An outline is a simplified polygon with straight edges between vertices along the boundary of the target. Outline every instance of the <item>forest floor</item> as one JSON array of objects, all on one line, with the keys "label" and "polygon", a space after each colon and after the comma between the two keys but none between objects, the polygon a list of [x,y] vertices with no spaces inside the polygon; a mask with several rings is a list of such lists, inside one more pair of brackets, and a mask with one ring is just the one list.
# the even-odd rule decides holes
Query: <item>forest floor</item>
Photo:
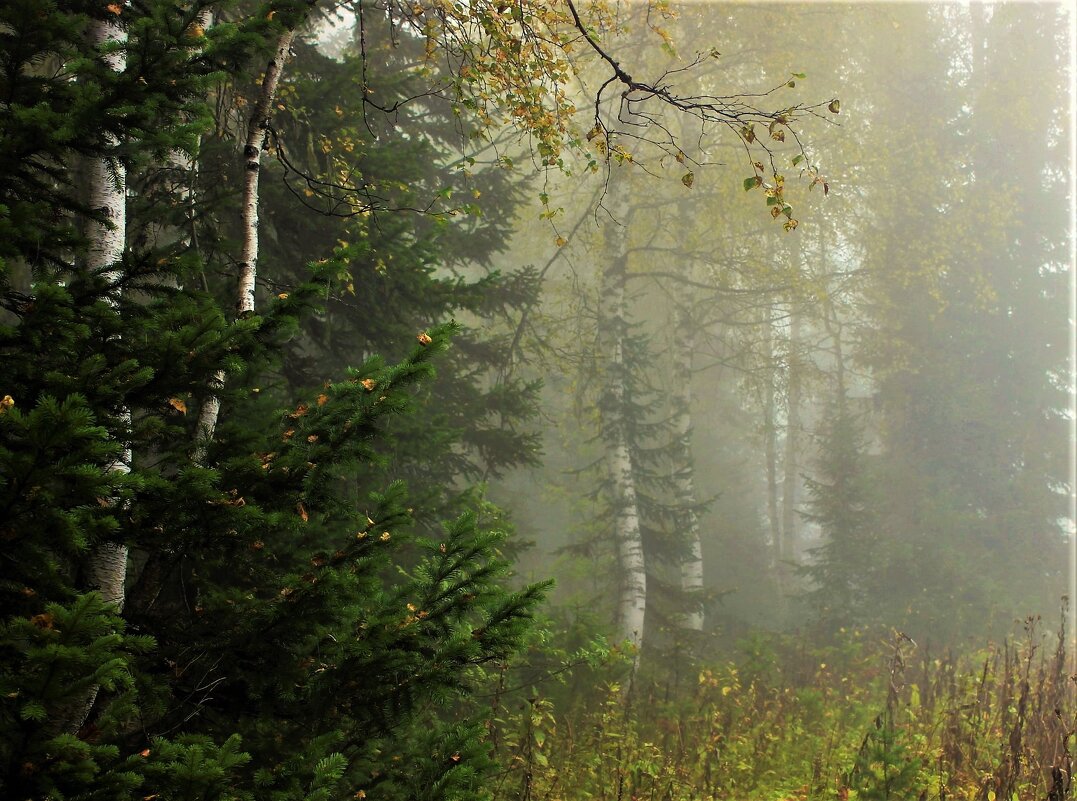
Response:
[{"label": "forest floor", "polygon": [[693,801],[697,799],[780,801],[896,799],[994,801],[1059,800],[1070,797],[1071,738],[1077,728],[1074,705],[1075,680],[1063,636],[1046,635],[1036,619],[1028,619],[1018,636],[965,655],[938,654],[895,631],[886,636],[846,634],[840,644],[815,648],[756,638],[743,642],[737,658],[703,668],[678,686],[636,680],[636,688],[626,692],[623,681],[579,674],[545,696],[535,691],[524,701],[495,700],[494,748],[507,768],[494,790],[497,801]]}]

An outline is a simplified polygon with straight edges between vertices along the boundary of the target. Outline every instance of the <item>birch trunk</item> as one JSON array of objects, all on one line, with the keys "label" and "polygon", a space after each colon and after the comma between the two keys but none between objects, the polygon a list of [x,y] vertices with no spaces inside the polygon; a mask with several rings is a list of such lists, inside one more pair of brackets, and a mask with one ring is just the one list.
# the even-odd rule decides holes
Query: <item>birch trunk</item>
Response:
[{"label": "birch trunk", "polygon": [[[88,265],[91,270],[105,270],[115,267],[122,258],[126,234],[125,186],[126,174],[124,165],[117,159],[103,157],[91,161],[87,171],[89,207],[101,214],[101,220],[91,222],[88,227]],[[119,544],[105,544],[97,547],[91,556],[87,569],[89,586],[100,591],[103,598],[121,610],[124,602],[124,583],[126,575],[127,548]],[[125,42],[126,36],[118,21],[92,22],[89,33],[92,44],[99,48]],[[132,454],[129,446],[125,446],[119,459],[107,467],[111,471],[125,473],[130,471]],[[107,54],[104,61],[114,72],[122,72],[127,65],[123,50]],[[105,273],[110,282],[120,279],[120,270],[112,269]],[[130,412],[125,408],[121,413],[121,421],[130,424]],[[118,145],[118,140],[112,139],[110,146]]]},{"label": "birch trunk", "polygon": [[620,639],[629,641],[636,649],[634,665],[638,666],[643,640],[646,605],[647,582],[634,466],[631,457],[626,406],[628,399],[628,377],[624,351],[627,326],[626,288],[627,272],[627,230],[623,225],[628,215],[623,202],[616,221],[607,223],[605,242],[609,265],[602,273],[600,333],[605,346],[600,351],[606,362],[607,385],[605,389],[603,429],[606,452],[605,457],[611,485],[615,540],[620,579],[617,621]]},{"label": "birch trunk", "polygon": [[276,93],[282,71],[295,35],[295,28],[284,31],[279,38],[273,58],[267,65],[257,103],[248,122],[246,142],[243,151],[244,167],[243,218],[243,244],[240,262],[240,279],[237,303],[237,311],[240,316],[253,314],[255,307],[255,290],[259,249],[258,225],[259,219],[259,201],[258,194],[261,153],[267,138],[270,112]]},{"label": "birch trunk", "polygon": [[[186,212],[187,218],[181,228],[168,224],[155,223],[150,228],[151,241],[156,249],[178,244],[182,250],[189,249],[194,241],[194,190],[198,168],[196,155],[179,149],[173,149],[169,155],[166,179],[171,185],[165,189],[174,189],[177,202]],[[203,9],[197,16],[187,32],[196,32],[201,38],[212,25],[214,19],[212,9]],[[195,141],[195,153],[201,143],[200,134]]]},{"label": "birch trunk", "polygon": [[674,312],[674,364],[672,410],[672,423],[678,446],[676,473],[676,489],[678,534],[683,537],[687,548],[681,563],[681,588],[687,598],[689,609],[682,623],[687,630],[702,631],[704,623],[702,598],[704,586],[703,577],[703,561],[694,477],[694,467],[691,444],[692,363],[695,344],[695,328],[691,307],[691,293],[686,285],[679,285],[678,297]]},{"label": "birch trunk", "polygon": [[[257,101],[248,122],[243,154],[244,170],[244,185],[242,206],[243,240],[240,261],[240,272],[236,305],[237,315],[242,317],[254,314],[259,246],[259,196],[260,158],[268,133],[268,122],[284,65],[296,33],[294,27],[283,32],[278,40],[273,58],[268,62]],[[196,428],[196,444],[192,459],[197,463],[203,463],[214,434],[220,411],[220,393],[224,386],[225,376],[222,370],[212,377],[210,384],[211,394],[202,405]]]},{"label": "birch trunk", "polygon": [[780,574],[781,556],[781,534],[779,514],[777,468],[776,418],[776,395],[773,339],[773,324],[767,311],[768,318],[765,322],[764,335],[765,380],[763,405],[765,466],[767,489],[767,504],[771,551],[771,568],[776,581],[779,595],[784,597],[785,591]]},{"label": "birch trunk", "polygon": [[[101,216],[89,222],[86,231],[88,241],[87,266],[93,271],[104,270],[109,283],[120,280],[121,273],[117,266],[122,258],[126,239],[126,173],[124,165],[119,160],[104,156],[89,162],[86,172],[88,206]],[[128,555],[128,547],[121,543],[100,543],[93,549],[84,567],[84,579],[88,589],[98,591],[104,601],[121,613],[124,605]],[[76,733],[87,720],[98,695],[99,685],[89,688],[57,713],[55,726],[58,731]],[[91,44],[98,49],[126,41],[126,34],[116,19],[91,22],[88,32]],[[125,444],[118,459],[104,468],[110,472],[127,474],[131,469],[132,453],[130,446]],[[122,49],[105,55],[103,60],[110,69],[118,73],[126,68],[126,58]],[[127,430],[130,426],[130,411],[126,407],[120,410],[120,420]],[[120,143],[111,136],[106,145],[114,147]],[[118,305],[117,297],[109,296],[108,300],[113,306]]]},{"label": "birch trunk", "polygon": [[787,586],[794,581],[794,565],[799,557],[799,540],[797,520],[797,508],[799,489],[799,466],[801,423],[800,411],[802,388],[798,352],[800,347],[801,313],[793,306],[790,313],[788,374],[787,381],[787,409],[786,432],[783,462],[782,518],[781,534],[782,538],[781,556]]}]

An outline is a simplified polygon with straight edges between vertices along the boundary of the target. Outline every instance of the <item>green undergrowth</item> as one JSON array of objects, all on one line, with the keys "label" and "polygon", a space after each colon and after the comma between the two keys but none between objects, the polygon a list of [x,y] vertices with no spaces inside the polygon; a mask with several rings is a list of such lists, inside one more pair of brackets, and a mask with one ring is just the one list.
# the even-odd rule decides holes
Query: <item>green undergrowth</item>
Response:
[{"label": "green undergrowth", "polygon": [[1074,729],[1074,680],[1063,637],[1042,633],[1037,621],[1030,618],[1016,637],[966,654],[937,653],[901,634],[845,633],[838,645],[812,647],[768,636],[745,640],[735,657],[694,668],[690,680],[669,681],[669,666],[645,668],[629,687],[624,661],[551,683],[495,698],[491,745],[505,768],[492,792],[498,801],[686,801],[697,799],[783,801],[888,799],[998,801],[1069,798],[1070,751]]}]

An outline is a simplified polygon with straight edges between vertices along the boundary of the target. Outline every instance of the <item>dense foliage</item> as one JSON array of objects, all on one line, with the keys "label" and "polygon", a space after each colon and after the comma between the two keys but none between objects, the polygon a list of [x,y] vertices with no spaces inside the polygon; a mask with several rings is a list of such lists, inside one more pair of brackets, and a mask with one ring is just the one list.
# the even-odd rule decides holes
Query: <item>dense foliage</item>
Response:
[{"label": "dense foliage", "polygon": [[1030,617],[1011,641],[963,654],[936,653],[896,632],[847,632],[831,646],[814,648],[792,638],[750,637],[738,642],[735,652],[690,674],[626,693],[615,669],[591,673],[599,689],[585,702],[569,703],[564,694],[571,689],[550,682],[521,705],[508,705],[497,744],[513,769],[497,786],[497,798],[564,799],[660,798],[669,800],[758,798],[769,801],[959,799],[1069,799],[1072,787],[1073,678],[1068,674],[1065,641],[1042,634],[1040,622]]},{"label": "dense foliage", "polygon": [[[14,3],[4,7],[5,97],[3,120],[4,319],[0,335],[5,397],[0,427],[4,554],[0,674],[0,792],[11,798],[306,798],[353,797],[447,798],[478,794],[491,764],[463,695],[484,680],[484,665],[507,659],[520,644],[541,589],[507,590],[503,515],[453,483],[475,473],[444,466],[461,426],[416,404],[416,386],[433,380],[433,362],[459,327],[433,324],[482,297],[482,290],[432,278],[430,244],[388,253],[409,234],[378,229],[385,240],[358,251],[330,242],[292,251],[286,289],[259,298],[261,313],[230,319],[228,229],[214,223],[231,210],[226,177],[205,193],[190,181],[196,165],[182,154],[214,153],[211,99],[254,78],[239,66],[260,58],[278,31],[296,23],[296,10],[230,22],[225,16],[207,32],[198,6],[179,18],[167,4],[70,10]],[[408,276],[444,291],[439,304],[412,286],[426,310],[406,309],[381,338],[356,336],[313,382],[308,373],[286,383],[289,341],[323,308],[336,282],[378,257],[406,264],[392,279],[403,288]],[[132,195],[120,217],[130,234],[119,263],[90,266],[96,231],[116,227],[116,217],[82,200],[78,160],[104,160]],[[420,473],[420,498],[460,497],[454,505],[419,510],[402,482],[398,441],[413,429],[444,454]],[[130,562],[120,599],[101,598],[93,562],[107,548]],[[220,392],[224,410],[211,442],[196,427],[195,412],[213,392]],[[531,458],[526,435],[476,454],[492,464]],[[510,398],[506,406],[487,396],[490,414],[527,415],[527,401]],[[114,30],[113,16],[123,16],[123,37],[94,42],[86,30]],[[102,57],[122,47],[127,67],[117,71]],[[411,180],[405,162],[382,168],[399,181]],[[392,342],[393,364],[370,354]],[[464,384],[480,400],[478,378]]]},{"label": "dense foliage", "polygon": [[1065,625],[1054,639],[1039,622],[1062,595],[1072,520],[1073,370],[1067,297],[1073,197],[1067,178],[1067,9],[1040,5],[811,6],[475,0],[141,2],[9,0],[0,11],[0,797],[16,799],[482,799],[631,801],[1071,798],[1074,683]]}]

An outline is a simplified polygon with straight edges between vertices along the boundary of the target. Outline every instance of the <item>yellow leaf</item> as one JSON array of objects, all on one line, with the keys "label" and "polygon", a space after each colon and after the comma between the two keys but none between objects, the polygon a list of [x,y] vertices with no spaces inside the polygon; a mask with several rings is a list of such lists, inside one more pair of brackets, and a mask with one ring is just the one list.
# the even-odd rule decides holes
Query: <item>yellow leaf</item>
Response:
[{"label": "yellow leaf", "polygon": [[54,629],[54,616],[50,613],[46,612],[32,616],[29,621],[36,627],[44,629]]},{"label": "yellow leaf", "polygon": [[556,247],[563,247],[567,244],[567,240],[562,236],[558,236],[555,241]]},{"label": "yellow leaf", "polygon": [[305,524],[309,519],[309,515],[303,503],[300,501],[297,505],[297,511]]},{"label": "yellow leaf", "polygon": [[327,394],[321,393],[317,398],[317,402],[318,406],[322,406],[329,401]]},{"label": "yellow leaf", "polygon": [[376,387],[376,383],[373,379],[369,378],[364,378],[360,383],[366,390],[371,391]]},{"label": "yellow leaf", "polygon": [[14,407],[15,403],[11,395],[4,395],[2,399],[0,399],[0,414],[6,413],[10,409]]},{"label": "yellow leaf", "polygon": [[432,342],[432,338],[424,331],[417,336],[417,340],[424,346],[428,345]]},{"label": "yellow leaf", "polygon": [[115,3],[111,3],[106,6],[107,11],[114,15],[118,16],[122,14],[122,5]]},{"label": "yellow leaf", "polygon": [[184,401],[178,398],[170,398],[168,402],[174,409],[181,413],[185,415],[187,413],[187,409],[186,405]]},{"label": "yellow leaf", "polygon": [[283,292],[278,294],[278,299],[283,300],[287,299],[290,295],[286,292]]}]

